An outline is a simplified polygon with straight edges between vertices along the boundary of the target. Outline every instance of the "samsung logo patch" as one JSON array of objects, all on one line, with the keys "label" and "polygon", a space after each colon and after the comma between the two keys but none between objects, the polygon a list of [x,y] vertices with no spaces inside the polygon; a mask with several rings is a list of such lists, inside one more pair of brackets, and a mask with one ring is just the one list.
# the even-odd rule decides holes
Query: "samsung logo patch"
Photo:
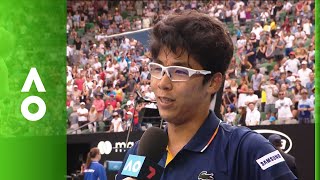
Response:
[{"label": "samsung logo patch", "polygon": [[287,135],[279,131],[267,129],[256,129],[258,130],[253,130],[260,134],[264,136],[264,137],[268,139],[269,136],[273,134],[278,134],[281,138],[282,145],[281,149],[286,153],[289,153],[292,148],[292,142],[291,138]]}]

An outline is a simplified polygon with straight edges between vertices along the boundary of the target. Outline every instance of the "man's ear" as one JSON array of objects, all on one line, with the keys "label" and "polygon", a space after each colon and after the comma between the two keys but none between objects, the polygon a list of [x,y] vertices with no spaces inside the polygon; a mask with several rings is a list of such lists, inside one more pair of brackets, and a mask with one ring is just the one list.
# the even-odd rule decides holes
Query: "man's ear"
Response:
[{"label": "man's ear", "polygon": [[223,82],[223,77],[221,73],[215,73],[209,82],[208,87],[207,89],[208,93],[213,94],[219,91],[220,88]]}]

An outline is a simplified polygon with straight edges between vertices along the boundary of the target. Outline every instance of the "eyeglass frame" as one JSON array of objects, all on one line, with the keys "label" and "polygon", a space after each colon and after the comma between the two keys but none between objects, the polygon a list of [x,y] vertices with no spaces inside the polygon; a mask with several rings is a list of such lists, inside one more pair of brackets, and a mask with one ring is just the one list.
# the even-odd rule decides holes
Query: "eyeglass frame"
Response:
[{"label": "eyeglass frame", "polygon": [[[149,71],[151,76],[159,80],[161,80],[164,75],[164,71],[166,73],[169,78],[172,82],[183,82],[187,81],[194,75],[208,75],[212,73],[211,71],[205,70],[197,70],[181,66],[168,66],[166,67],[160,64],[152,62],[150,62],[147,67],[148,67],[148,71]],[[188,71],[188,75],[189,79],[187,80],[172,80],[170,76],[170,74],[168,70],[170,68],[180,68]],[[161,67],[162,68],[161,72],[162,76],[159,78],[158,78],[153,75],[152,75],[150,66],[152,65],[156,65]]]}]

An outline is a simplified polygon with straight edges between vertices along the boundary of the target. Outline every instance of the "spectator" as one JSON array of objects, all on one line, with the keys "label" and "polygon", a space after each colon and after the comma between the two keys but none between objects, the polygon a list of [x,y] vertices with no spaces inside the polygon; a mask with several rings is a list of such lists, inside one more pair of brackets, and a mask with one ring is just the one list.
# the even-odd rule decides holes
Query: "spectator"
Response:
[{"label": "spectator", "polygon": [[246,117],[245,122],[246,126],[252,126],[259,125],[260,121],[260,113],[255,107],[255,103],[251,102],[248,105],[249,108],[248,109],[246,112]]},{"label": "spectator", "polygon": [[307,67],[307,61],[302,61],[301,65],[301,69],[298,70],[299,79],[301,80],[301,85],[305,87],[306,87],[307,83],[309,83],[310,79],[310,73],[312,73],[312,70],[308,68]]},{"label": "spectator", "polygon": [[279,124],[290,124],[294,123],[292,121],[293,116],[291,110],[293,108],[293,104],[290,98],[286,97],[285,98],[286,92],[284,91],[280,91],[278,94],[279,98],[275,103],[275,107],[277,110],[277,118],[279,122]]},{"label": "spectator", "polygon": [[292,50],[292,52],[290,52],[289,59],[282,65],[284,66],[286,71],[290,71],[295,74],[299,72],[298,71],[300,64],[299,60],[295,58],[295,54]]},{"label": "spectator", "polygon": [[298,118],[299,124],[309,124],[311,123],[311,119],[313,114],[310,113],[314,110],[314,105],[312,101],[308,98],[308,93],[306,89],[302,89],[301,92],[301,98],[298,103],[298,109],[299,113]]},{"label": "spectator", "polygon": [[115,112],[112,114],[113,118],[111,121],[111,125],[109,131],[107,132],[122,132],[124,131],[122,125],[122,120],[119,114],[117,113],[119,112]]},{"label": "spectator", "polygon": [[265,90],[266,94],[266,99],[265,112],[267,115],[267,119],[271,118],[269,117],[271,116],[275,116],[276,111],[275,106],[275,101],[278,99],[276,98],[278,95],[278,88],[275,84],[275,79],[273,78],[269,78],[270,82],[261,86],[262,89]]},{"label": "spectator", "polygon": [[306,87],[306,88],[308,91],[309,96],[313,95],[314,93],[313,94],[312,89],[314,89],[315,85],[315,79],[314,74],[312,71],[309,75],[309,82],[307,82]]},{"label": "spectator", "polygon": [[254,70],[254,74],[251,76],[251,80],[252,88],[254,92],[254,94],[255,94],[259,97],[257,98],[261,98],[261,94],[260,87],[263,81],[261,80],[263,80],[263,76],[260,72],[260,69],[259,68],[255,68]]},{"label": "spectator", "polygon": [[247,111],[249,110],[248,107],[249,103],[254,103],[256,108],[258,108],[258,103],[260,103],[259,100],[258,96],[255,94],[254,95],[254,91],[251,87],[248,89],[248,93],[245,99],[245,104],[247,107]]},{"label": "spectator", "polygon": [[96,123],[98,116],[97,117],[97,112],[94,105],[93,106],[92,105],[88,114],[88,121],[91,122],[88,126],[89,130],[92,132],[96,132],[97,128],[95,127],[97,127]]},{"label": "spectator", "polygon": [[[80,127],[86,124],[87,122],[88,124],[88,111],[85,107],[85,103],[83,102],[80,103],[80,107],[77,111],[78,115],[78,123],[79,127]],[[88,129],[88,127],[84,127],[81,129]]]},{"label": "spectator", "polygon": [[234,111],[235,106],[234,105],[230,105],[228,106],[227,107],[227,111],[224,116],[224,120],[225,120],[227,124],[234,125],[235,125],[236,121],[236,115],[237,115]]}]

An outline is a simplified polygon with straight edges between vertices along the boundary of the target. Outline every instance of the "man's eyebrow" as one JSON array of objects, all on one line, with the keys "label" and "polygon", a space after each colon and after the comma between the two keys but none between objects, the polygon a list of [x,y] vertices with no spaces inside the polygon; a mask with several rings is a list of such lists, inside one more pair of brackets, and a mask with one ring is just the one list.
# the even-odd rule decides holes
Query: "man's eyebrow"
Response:
[{"label": "man's eyebrow", "polygon": [[[189,67],[187,63],[186,62],[182,62],[177,60],[177,61],[172,63],[172,64],[169,65],[171,66],[176,66]],[[155,63],[157,63],[163,65],[165,64],[159,59],[157,58],[152,61]]]},{"label": "man's eyebrow", "polygon": [[157,58],[155,60],[154,58],[152,62],[157,63],[163,65],[163,62]]}]

